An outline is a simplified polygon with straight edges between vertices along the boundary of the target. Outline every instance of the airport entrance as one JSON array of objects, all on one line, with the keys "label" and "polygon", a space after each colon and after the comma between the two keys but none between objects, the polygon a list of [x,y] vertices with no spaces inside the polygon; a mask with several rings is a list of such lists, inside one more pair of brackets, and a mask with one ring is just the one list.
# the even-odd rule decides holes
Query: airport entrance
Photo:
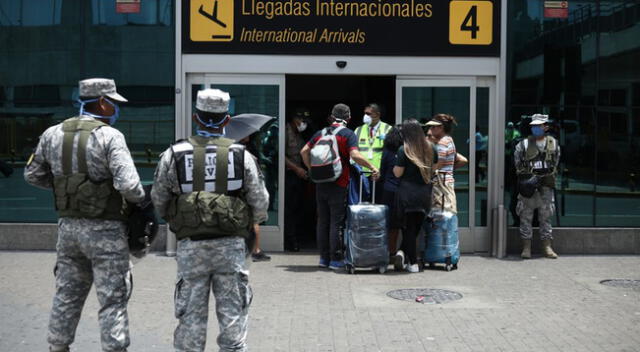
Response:
[{"label": "airport entrance", "polygon": [[[262,225],[263,247],[270,250],[280,250],[284,248],[285,201],[286,167],[284,162],[286,117],[298,108],[305,108],[310,112],[308,120],[309,127],[302,134],[306,142],[314,132],[327,125],[327,119],[334,104],[341,102],[351,106],[352,118],[348,127],[354,130],[361,124],[365,106],[370,103],[380,104],[382,111],[382,120],[392,125],[400,124],[404,119],[415,118],[424,122],[437,113],[447,113],[455,116],[458,122],[452,134],[457,150],[469,160],[469,165],[455,171],[461,250],[466,253],[489,252],[491,248],[489,191],[496,183],[491,181],[498,174],[491,172],[493,162],[490,151],[490,124],[494,114],[495,80],[491,77],[368,75],[307,75],[303,74],[269,75],[243,75],[208,73],[187,74],[185,114],[180,122],[185,135],[194,132],[190,117],[193,110],[197,91],[206,88],[218,88],[229,92],[231,96],[230,113],[234,115],[245,113],[257,113],[273,116],[273,120],[252,136],[247,148],[257,157],[265,178],[265,183],[270,194],[269,220]],[[301,195],[304,199],[296,213],[305,220],[298,236],[301,249],[315,250],[315,185],[307,181]]]}]

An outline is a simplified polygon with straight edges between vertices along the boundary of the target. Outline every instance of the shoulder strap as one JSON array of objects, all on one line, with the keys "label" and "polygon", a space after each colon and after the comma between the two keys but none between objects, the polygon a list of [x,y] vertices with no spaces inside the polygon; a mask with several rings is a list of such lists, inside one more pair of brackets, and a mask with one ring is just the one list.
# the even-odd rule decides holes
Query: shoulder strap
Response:
[{"label": "shoulder strap", "polygon": [[76,133],[80,132],[77,151],[78,173],[87,173],[88,169],[86,159],[86,150],[87,142],[92,131],[96,128],[107,125],[104,123],[95,119],[89,120],[81,120],[76,117],[65,120],[63,123],[62,128],[64,133],[63,142],[63,151],[62,158],[63,174],[68,175],[72,174],[72,159],[73,141]]},{"label": "shoulder strap", "polygon": [[551,136],[547,136],[546,138],[545,153],[545,161],[548,162],[552,162],[555,157],[555,151],[557,146],[556,143],[555,139]]},{"label": "shoulder strap", "polygon": [[227,192],[228,170],[228,162],[229,146],[233,145],[233,140],[225,138],[220,138],[210,139],[205,142],[192,137],[187,140],[194,146],[193,157],[193,192],[203,191],[205,188],[205,167],[206,145],[216,145],[216,180],[215,193],[222,194]]},{"label": "shoulder strap", "polygon": [[340,126],[336,127],[333,131],[333,134],[336,135],[337,135],[338,132],[345,128],[344,126]]}]

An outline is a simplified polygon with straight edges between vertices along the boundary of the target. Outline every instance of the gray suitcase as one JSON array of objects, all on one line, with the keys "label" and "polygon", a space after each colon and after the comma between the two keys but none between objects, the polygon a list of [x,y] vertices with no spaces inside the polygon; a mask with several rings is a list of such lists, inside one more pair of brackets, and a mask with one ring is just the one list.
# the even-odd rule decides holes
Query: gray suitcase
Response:
[{"label": "gray suitcase", "polygon": [[[360,183],[359,204],[349,206],[347,214],[346,228],[344,236],[345,254],[345,267],[348,273],[353,274],[356,268],[368,268],[377,270],[381,273],[385,272],[389,263],[388,242],[388,206],[362,202],[362,180]],[[375,199],[375,182],[373,182],[372,201]]]}]

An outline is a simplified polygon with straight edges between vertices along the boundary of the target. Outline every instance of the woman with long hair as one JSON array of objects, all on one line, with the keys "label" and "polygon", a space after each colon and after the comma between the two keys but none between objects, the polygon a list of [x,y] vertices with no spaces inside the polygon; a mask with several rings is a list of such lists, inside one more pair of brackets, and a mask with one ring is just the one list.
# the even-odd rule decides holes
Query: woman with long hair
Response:
[{"label": "woman with long hair", "polygon": [[431,206],[431,180],[435,164],[438,160],[435,146],[427,140],[420,124],[414,119],[408,119],[402,125],[403,145],[398,149],[396,165],[393,169],[393,174],[400,180],[396,195],[396,206],[395,215],[403,230],[401,248],[396,254],[394,261],[394,266],[396,270],[404,269],[409,272],[418,272],[416,239],[426,215],[429,211]]}]

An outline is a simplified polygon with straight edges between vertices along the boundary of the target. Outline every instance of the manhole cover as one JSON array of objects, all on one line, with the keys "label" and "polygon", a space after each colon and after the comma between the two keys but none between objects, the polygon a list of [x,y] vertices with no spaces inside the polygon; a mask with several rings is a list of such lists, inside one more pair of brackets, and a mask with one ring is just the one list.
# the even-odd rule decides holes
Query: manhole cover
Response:
[{"label": "manhole cover", "polygon": [[606,279],[608,280],[604,280],[600,281],[601,284],[609,286],[616,287],[640,289],[640,280],[620,279]]},{"label": "manhole cover", "polygon": [[425,304],[441,304],[462,299],[462,294],[452,291],[440,289],[419,288],[415,289],[400,289],[387,292],[387,296],[395,299],[416,302],[418,301]]}]

